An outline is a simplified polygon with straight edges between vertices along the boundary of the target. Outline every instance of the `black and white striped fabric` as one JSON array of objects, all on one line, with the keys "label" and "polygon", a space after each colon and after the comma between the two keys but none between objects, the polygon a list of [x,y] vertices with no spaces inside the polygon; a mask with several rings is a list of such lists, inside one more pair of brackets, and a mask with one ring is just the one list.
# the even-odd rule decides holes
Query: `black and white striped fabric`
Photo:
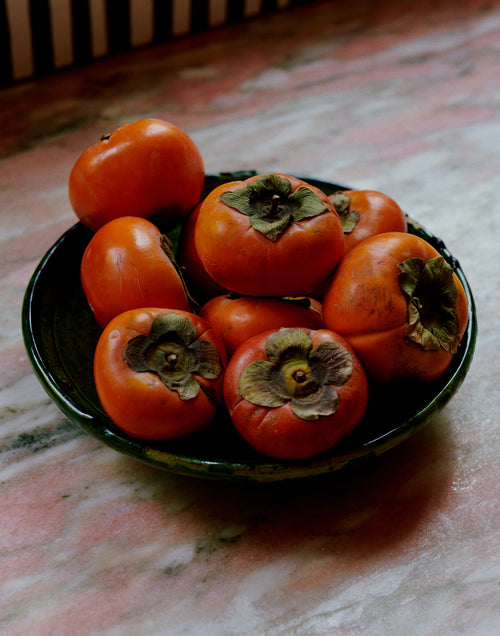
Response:
[{"label": "black and white striped fabric", "polygon": [[57,70],[87,63],[96,59],[126,51],[134,48],[167,41],[174,38],[286,8],[309,3],[314,0],[0,0],[0,87],[24,80],[49,74]]}]

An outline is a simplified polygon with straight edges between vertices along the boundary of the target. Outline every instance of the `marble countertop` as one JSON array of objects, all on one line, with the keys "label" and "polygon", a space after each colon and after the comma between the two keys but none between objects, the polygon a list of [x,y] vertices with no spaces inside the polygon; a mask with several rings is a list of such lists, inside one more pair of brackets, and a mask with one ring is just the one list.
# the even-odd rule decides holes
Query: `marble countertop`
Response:
[{"label": "marble countertop", "polygon": [[[500,68],[500,0],[456,0],[356,2],[337,0],[294,9],[88,65],[0,91],[0,295],[2,316],[0,375],[0,635],[186,634],[235,635],[487,635],[499,633],[500,615],[498,318],[499,314]],[[67,180],[76,157],[103,134],[131,120],[151,116],[166,119],[185,129],[199,146],[208,172],[253,168],[302,175],[385,192],[444,241],[460,262],[474,293],[480,331],[470,371],[458,393],[433,421],[404,443],[361,467],[310,481],[254,485],[201,480],[159,471],[117,453],[68,421],[48,398],[31,369],[22,338],[20,314],[24,292],[38,261],[58,237],[76,221],[68,201]]]}]

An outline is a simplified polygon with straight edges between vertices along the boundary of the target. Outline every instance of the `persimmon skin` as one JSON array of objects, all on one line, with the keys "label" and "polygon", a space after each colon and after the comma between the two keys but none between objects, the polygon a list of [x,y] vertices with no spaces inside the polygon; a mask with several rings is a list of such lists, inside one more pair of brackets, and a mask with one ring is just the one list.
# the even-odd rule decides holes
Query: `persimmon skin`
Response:
[{"label": "persimmon skin", "polygon": [[80,272],[82,287],[88,302],[99,325],[103,327],[115,316],[129,309],[147,306],[157,306],[188,311],[190,307],[183,283],[174,265],[162,247],[162,236],[160,231],[151,221],[138,217],[120,217],[106,224],[94,234],[86,248],[81,261]]},{"label": "persimmon skin", "polygon": [[186,219],[183,225],[179,239],[177,255],[177,260],[182,269],[182,272],[190,293],[195,297],[197,301],[204,301],[215,296],[225,294],[228,290],[214,281],[207,272],[197,252],[194,237],[194,230],[201,206],[201,202],[193,210]]},{"label": "persimmon skin", "polygon": [[328,197],[317,188],[297,178],[286,175],[275,175],[289,179],[293,193],[302,186],[307,187],[325,203],[325,211],[318,216],[291,223],[279,238],[274,242],[252,227],[248,216],[239,212],[219,199],[221,194],[243,188],[263,176],[256,175],[244,181],[223,184],[210,193],[202,203],[194,232],[196,250],[208,274],[221,286],[231,291],[250,296],[302,296],[315,289],[331,274],[344,252],[344,236],[339,217]]},{"label": "persimmon skin", "polygon": [[366,410],[368,402],[368,384],[363,367],[350,345],[340,336],[326,329],[312,330],[304,328],[311,338],[314,347],[322,342],[336,342],[344,346],[351,353],[353,362],[353,373],[343,386],[335,386],[338,396],[338,406],[336,412],[328,416],[321,416],[316,420],[311,421],[300,418],[292,410],[289,402],[282,406],[273,408],[258,406],[242,398],[238,391],[239,380],[245,368],[253,362],[267,359],[266,348],[267,337],[274,331],[262,332],[244,342],[229,361],[225,373],[223,389],[225,403],[235,428],[247,443],[257,451],[269,457],[282,460],[298,460],[312,457],[331,448],[339,442],[359,424]]},{"label": "persimmon skin", "polygon": [[171,227],[183,218],[199,201],[203,188],[205,175],[202,156],[196,144],[183,130],[171,123],[158,119],[149,118],[135,121],[124,125],[85,150],[78,158],[72,168],[69,179],[69,197],[72,208],[82,223],[94,231],[114,218],[130,215],[151,218]]},{"label": "persimmon skin", "polygon": [[404,213],[395,200],[383,193],[372,190],[347,190],[343,192],[350,198],[349,211],[356,210],[360,214],[358,222],[352,232],[344,233],[345,249],[345,254],[356,245],[366,239],[379,234],[393,231],[402,232],[407,232],[407,221]]},{"label": "persimmon skin", "polygon": [[237,297],[233,298],[228,294],[214,297],[204,304],[198,314],[205,318],[220,335],[224,342],[228,356],[232,356],[236,349],[245,341],[261,332],[284,327],[307,327],[313,329],[318,329],[324,327],[321,305],[317,300],[307,299],[310,303],[309,307],[294,304],[281,298],[259,297]]},{"label": "persimmon skin", "polygon": [[[211,381],[197,375],[198,381],[205,387],[193,399],[183,401],[176,392],[167,388],[155,374],[148,372],[138,373],[130,367],[124,357],[125,348],[130,340],[139,335],[149,335],[153,319],[159,315],[173,312],[169,309],[148,307],[129,310],[115,317],[104,329],[97,344],[94,359],[94,378],[99,399],[105,412],[115,425],[127,434],[139,439],[162,440],[177,438],[194,433],[208,426],[215,416],[217,407],[222,401],[222,388],[223,374]],[[188,317],[196,329],[198,337],[215,345],[219,352],[224,368],[227,360],[223,344],[219,337],[202,318],[188,312],[174,311]]]},{"label": "persimmon skin", "polygon": [[[441,254],[423,239],[410,233],[388,232],[367,239],[350,250],[343,258],[323,299],[323,313],[326,326],[342,335],[353,346],[370,378],[383,383],[405,380],[424,382],[434,381],[444,373],[454,355],[441,347],[435,350],[425,350],[418,344],[405,338],[408,319],[408,304],[407,299],[399,284],[399,264],[412,257],[420,257],[425,262]],[[457,292],[456,310],[458,318],[460,339],[464,334],[468,319],[468,304],[464,288],[457,276],[453,274]]]}]

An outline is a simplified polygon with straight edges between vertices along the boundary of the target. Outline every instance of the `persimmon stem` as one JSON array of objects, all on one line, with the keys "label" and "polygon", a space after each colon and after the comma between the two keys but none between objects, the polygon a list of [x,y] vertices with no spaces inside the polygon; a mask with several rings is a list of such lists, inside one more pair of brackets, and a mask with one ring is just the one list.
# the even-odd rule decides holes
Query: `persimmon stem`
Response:
[{"label": "persimmon stem", "polygon": [[306,381],[307,377],[306,373],[302,370],[301,371],[300,369],[295,371],[292,375],[293,379],[298,383],[302,383]]},{"label": "persimmon stem", "polygon": [[178,360],[178,356],[174,353],[170,353],[166,358],[166,361],[169,365],[174,366],[175,366]]},{"label": "persimmon stem", "polygon": [[278,208],[281,198],[278,194],[274,194],[271,199],[269,210],[270,215],[274,216],[278,210]]}]

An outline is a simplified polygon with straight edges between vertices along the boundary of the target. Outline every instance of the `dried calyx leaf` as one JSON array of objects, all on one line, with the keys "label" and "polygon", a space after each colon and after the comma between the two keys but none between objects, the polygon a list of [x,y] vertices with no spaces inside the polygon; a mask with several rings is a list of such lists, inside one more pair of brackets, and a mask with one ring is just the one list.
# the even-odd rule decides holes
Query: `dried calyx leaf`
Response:
[{"label": "dried calyx leaf", "polygon": [[299,307],[306,309],[310,309],[312,305],[310,297],[301,296],[293,297],[289,296],[280,297],[280,299],[288,303],[292,306]]},{"label": "dried calyx leaf", "polygon": [[272,241],[276,241],[292,222],[296,222],[319,215],[328,209],[327,205],[308,187],[302,186],[292,193],[292,187],[290,182],[287,178],[270,173],[261,176],[253,182],[241,188],[221,194],[220,199],[227,205],[248,216],[252,227],[260,232]]},{"label": "dried calyx leaf", "polygon": [[335,413],[339,396],[332,385],[340,386],[348,380],[353,370],[352,356],[346,348],[334,342],[323,342],[314,347],[308,334],[301,329],[283,328],[269,336],[266,343],[267,360],[259,360],[250,364],[241,375],[239,385],[239,392],[242,397],[253,404],[270,408],[276,408],[290,402],[292,410],[298,417],[307,420],[314,420]]},{"label": "dried calyx leaf", "polygon": [[350,198],[343,191],[339,191],[329,196],[330,201],[332,202],[340,218],[344,234],[349,234],[354,230],[358,223],[360,216],[359,211],[355,210],[349,211],[350,203]]},{"label": "dried calyx leaf", "polygon": [[222,372],[222,365],[217,348],[211,343],[197,338],[196,329],[189,319],[182,315],[173,312],[158,316],[153,320],[149,336],[139,335],[130,340],[125,350],[124,357],[129,366],[136,372],[151,372],[158,376],[163,383],[170,389],[176,391],[181,399],[188,400],[196,397],[201,387],[195,376],[198,375],[206,379],[216,379]]},{"label": "dried calyx leaf", "polygon": [[405,337],[418,344],[425,350],[436,350],[440,347],[451,353],[455,353],[460,342],[460,336],[458,318],[456,310],[457,298],[457,290],[453,275],[453,270],[442,255],[425,261],[418,257],[410,258],[399,264],[399,281],[401,288],[408,297],[408,324]]},{"label": "dried calyx leaf", "polygon": [[174,267],[179,278],[182,284],[184,291],[189,302],[192,307],[197,307],[199,304],[192,296],[185,281],[182,269],[177,261],[172,241],[170,237],[165,234],[161,234],[160,241],[161,247],[163,251],[169,259]]}]

